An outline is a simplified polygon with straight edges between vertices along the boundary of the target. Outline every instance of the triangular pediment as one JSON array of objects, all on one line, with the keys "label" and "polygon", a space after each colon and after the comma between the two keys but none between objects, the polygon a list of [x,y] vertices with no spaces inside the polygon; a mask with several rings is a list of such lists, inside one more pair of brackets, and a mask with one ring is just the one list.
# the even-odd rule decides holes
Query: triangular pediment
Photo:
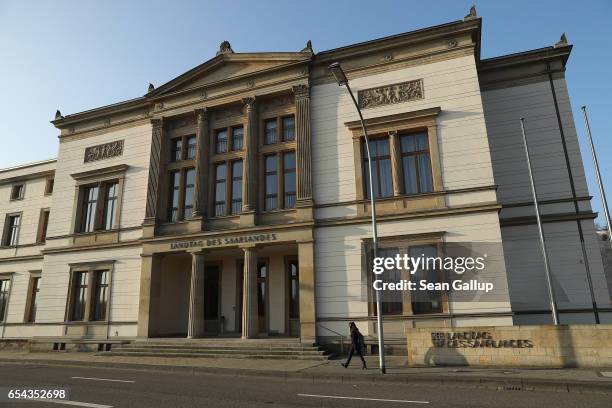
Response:
[{"label": "triangular pediment", "polygon": [[184,91],[222,82],[240,79],[246,79],[251,76],[255,76],[261,73],[268,72],[285,67],[310,61],[312,54],[305,52],[293,52],[291,53],[258,53],[222,54],[185,73],[148,93],[147,96],[159,96]]}]

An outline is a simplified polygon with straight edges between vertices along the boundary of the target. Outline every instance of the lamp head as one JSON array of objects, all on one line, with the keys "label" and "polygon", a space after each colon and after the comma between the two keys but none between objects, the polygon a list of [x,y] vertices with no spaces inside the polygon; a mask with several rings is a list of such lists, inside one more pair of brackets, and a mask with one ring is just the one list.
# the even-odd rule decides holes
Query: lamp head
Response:
[{"label": "lamp head", "polygon": [[329,67],[329,69],[334,77],[338,83],[339,86],[345,85],[349,82],[341,66],[338,62],[333,62]]}]

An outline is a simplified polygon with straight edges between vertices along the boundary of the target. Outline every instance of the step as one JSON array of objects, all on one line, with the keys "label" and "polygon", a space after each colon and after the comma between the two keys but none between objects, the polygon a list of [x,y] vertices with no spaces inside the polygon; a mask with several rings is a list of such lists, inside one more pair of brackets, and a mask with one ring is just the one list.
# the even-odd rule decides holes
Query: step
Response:
[{"label": "step", "polygon": [[291,347],[279,346],[257,345],[242,346],[236,345],[201,345],[191,344],[187,345],[179,344],[162,344],[133,343],[131,344],[126,344],[119,346],[122,349],[145,349],[157,350],[155,349],[163,350],[174,349],[197,350],[257,350],[294,351],[298,352],[303,351],[320,351],[321,347]]},{"label": "step", "polygon": [[288,350],[280,349],[276,350],[260,349],[231,349],[227,348],[223,349],[214,348],[174,347],[159,348],[139,347],[117,347],[112,349],[112,351],[125,352],[168,353],[206,353],[229,354],[237,353],[240,354],[253,354],[272,353],[284,355],[323,355],[325,352],[321,350]]},{"label": "step", "polygon": [[245,359],[276,359],[322,361],[328,360],[330,356],[320,355],[315,356],[305,355],[280,355],[271,353],[249,354],[231,354],[231,355],[215,353],[183,353],[165,352],[161,353],[116,351],[106,352],[96,353],[96,355],[105,356],[143,357],[191,358],[222,358]]}]

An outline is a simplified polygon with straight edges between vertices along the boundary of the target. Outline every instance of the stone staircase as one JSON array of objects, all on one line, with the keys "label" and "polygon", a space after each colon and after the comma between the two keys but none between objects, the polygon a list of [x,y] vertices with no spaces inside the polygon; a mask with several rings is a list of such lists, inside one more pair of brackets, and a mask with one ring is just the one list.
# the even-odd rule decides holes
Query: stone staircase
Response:
[{"label": "stone staircase", "polygon": [[97,355],[108,356],[155,357],[205,358],[269,359],[303,360],[314,361],[327,361],[331,356],[325,350],[313,344],[300,343],[297,339],[255,339],[249,340],[216,338],[214,339],[152,339],[145,341],[136,341],[126,344],[114,345],[111,350],[97,353]]}]

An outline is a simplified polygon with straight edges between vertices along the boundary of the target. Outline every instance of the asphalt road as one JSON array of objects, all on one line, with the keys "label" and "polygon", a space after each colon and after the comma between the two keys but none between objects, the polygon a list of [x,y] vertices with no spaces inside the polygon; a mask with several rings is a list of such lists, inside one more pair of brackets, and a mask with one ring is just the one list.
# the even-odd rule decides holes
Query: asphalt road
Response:
[{"label": "asphalt road", "polygon": [[140,408],[177,407],[340,407],[371,408],[416,407],[489,407],[502,408],[583,407],[587,408],[612,407],[612,396],[597,394],[581,394],[554,392],[500,391],[445,387],[425,387],[395,384],[348,384],[328,383],[314,384],[296,380],[287,382],[273,379],[249,377],[134,370],[47,366],[32,364],[3,364],[0,368],[0,387],[14,387],[20,389],[39,386],[68,387],[70,395],[70,402],[63,401],[54,403],[36,401],[0,403],[0,407],[79,407],[99,408],[120,407]]}]

